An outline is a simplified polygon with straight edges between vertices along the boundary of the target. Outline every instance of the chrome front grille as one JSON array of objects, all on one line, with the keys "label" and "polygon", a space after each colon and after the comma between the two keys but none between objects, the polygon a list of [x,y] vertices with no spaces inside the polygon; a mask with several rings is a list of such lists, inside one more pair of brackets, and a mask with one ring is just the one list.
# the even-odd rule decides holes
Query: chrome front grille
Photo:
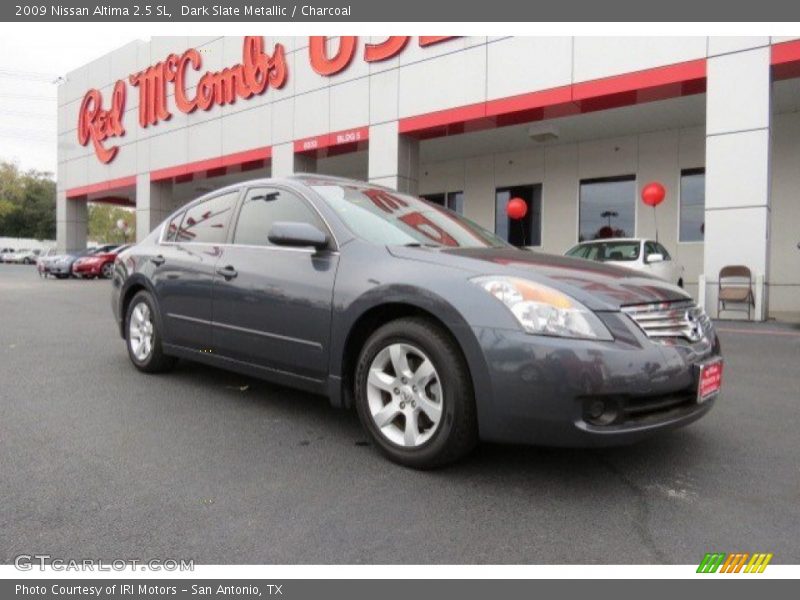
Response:
[{"label": "chrome front grille", "polygon": [[682,338],[694,343],[703,339],[711,326],[711,321],[702,308],[698,306],[691,300],[685,301],[657,303],[625,306],[621,310],[630,317],[642,330],[648,337],[656,339]]}]

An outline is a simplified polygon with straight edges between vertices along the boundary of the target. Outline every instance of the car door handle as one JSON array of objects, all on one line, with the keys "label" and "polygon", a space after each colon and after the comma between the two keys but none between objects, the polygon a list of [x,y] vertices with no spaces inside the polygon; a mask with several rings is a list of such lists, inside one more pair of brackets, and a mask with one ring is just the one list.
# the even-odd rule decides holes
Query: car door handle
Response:
[{"label": "car door handle", "polygon": [[239,273],[231,266],[229,265],[223,268],[217,269],[217,273],[228,281],[236,277]]},{"label": "car door handle", "polygon": [[158,256],[151,257],[150,260],[154,265],[159,266],[163,264],[164,264],[166,259],[161,255],[156,255]]}]

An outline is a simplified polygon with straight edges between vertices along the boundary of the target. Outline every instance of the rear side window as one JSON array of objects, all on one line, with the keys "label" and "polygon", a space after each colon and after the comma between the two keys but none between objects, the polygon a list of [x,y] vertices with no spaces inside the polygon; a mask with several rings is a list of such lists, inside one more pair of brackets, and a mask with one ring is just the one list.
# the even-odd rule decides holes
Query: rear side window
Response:
[{"label": "rear side window", "polygon": [[268,239],[269,232],[275,222],[301,222],[311,224],[323,231],[326,229],[317,213],[300,197],[288,191],[269,188],[256,188],[248,191],[240,212],[233,239],[234,244],[265,246],[271,245]]},{"label": "rear side window", "polygon": [[180,225],[185,213],[181,212],[176,215],[169,221],[164,238],[164,242],[175,242]]},{"label": "rear side window", "polygon": [[228,225],[239,194],[238,190],[210,198],[200,203],[187,210],[184,218],[177,232],[175,241],[180,242],[213,243],[225,243]]}]

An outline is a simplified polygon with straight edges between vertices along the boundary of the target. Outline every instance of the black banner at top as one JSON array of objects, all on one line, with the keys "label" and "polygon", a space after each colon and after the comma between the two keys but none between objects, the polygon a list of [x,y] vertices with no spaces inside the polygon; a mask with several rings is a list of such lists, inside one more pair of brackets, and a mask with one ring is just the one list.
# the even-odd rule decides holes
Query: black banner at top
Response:
[{"label": "black banner at top", "polygon": [[249,0],[160,0],[150,3],[140,0],[110,0],[106,2],[87,0],[64,0],[53,2],[12,0],[0,3],[0,20],[14,22],[110,22],[115,21],[140,22],[292,22],[332,21],[341,22],[647,22],[773,22],[800,21],[800,3],[795,0],[657,0],[456,0],[433,2],[429,0],[314,0],[306,3],[279,1],[270,4]]}]

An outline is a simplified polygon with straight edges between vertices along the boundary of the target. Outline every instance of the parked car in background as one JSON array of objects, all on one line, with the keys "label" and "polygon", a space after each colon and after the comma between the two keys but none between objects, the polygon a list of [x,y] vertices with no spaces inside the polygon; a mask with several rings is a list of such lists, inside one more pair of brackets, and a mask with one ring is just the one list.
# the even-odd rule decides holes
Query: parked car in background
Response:
[{"label": "parked car in background", "polygon": [[460,458],[479,440],[566,446],[598,446],[627,443],[691,422],[708,413],[720,389],[722,359],[713,324],[687,293],[675,286],[634,270],[518,249],[447,208],[373,184],[313,174],[288,178],[243,182],[205,195],[174,212],[144,240],[117,256],[112,284],[112,310],[132,364],[142,372],[167,371],[180,357],[329,396],[334,406],[353,406],[375,445],[393,460],[411,467],[434,467]]},{"label": "parked car in background", "polygon": [[648,274],[682,287],[684,283],[684,267],[675,262],[664,246],[657,241],[632,238],[612,238],[582,242],[575,246],[566,252],[566,256],[600,262],[628,268]]},{"label": "parked car in background", "polygon": [[43,251],[36,260],[36,266],[38,274],[42,277],[46,277],[49,273],[49,264],[57,254],[57,248],[51,247]]},{"label": "parked car in background", "polygon": [[119,253],[131,245],[123,245],[107,251],[100,251],[77,258],[73,264],[72,269],[72,274],[77,277],[82,278],[96,278],[100,277],[108,279],[113,274],[114,261]]},{"label": "parked car in background", "polygon": [[12,258],[16,251],[14,248],[7,247],[0,249],[0,263],[11,262],[11,258]]},{"label": "parked car in background", "polygon": [[41,254],[42,250],[38,248],[34,249],[21,249],[13,254],[9,262],[17,264],[23,264],[30,265],[35,264],[38,257]]},{"label": "parked car in background", "polygon": [[118,247],[118,244],[108,244],[92,248],[88,248],[78,252],[70,253],[57,256],[49,263],[49,273],[60,279],[71,277],[73,275],[72,268],[75,261],[79,258],[97,253],[108,252]]}]

